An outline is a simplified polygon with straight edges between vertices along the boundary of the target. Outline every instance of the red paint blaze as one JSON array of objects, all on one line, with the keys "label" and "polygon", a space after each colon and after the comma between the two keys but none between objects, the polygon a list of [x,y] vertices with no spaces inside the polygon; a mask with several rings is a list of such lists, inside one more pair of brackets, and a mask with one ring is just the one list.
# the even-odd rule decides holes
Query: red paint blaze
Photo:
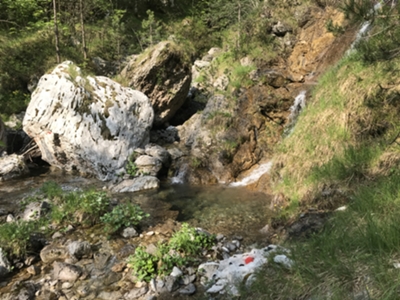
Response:
[{"label": "red paint blaze", "polygon": [[254,258],[250,256],[248,257],[246,257],[245,260],[245,264],[248,264],[254,261]]}]

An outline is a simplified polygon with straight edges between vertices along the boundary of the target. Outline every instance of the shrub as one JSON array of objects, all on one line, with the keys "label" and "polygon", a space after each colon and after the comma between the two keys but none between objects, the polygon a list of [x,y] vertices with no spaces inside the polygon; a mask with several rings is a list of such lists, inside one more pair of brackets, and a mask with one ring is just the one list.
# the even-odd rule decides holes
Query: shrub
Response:
[{"label": "shrub", "polygon": [[190,227],[187,223],[184,223],[179,231],[174,234],[170,240],[169,243],[170,248],[181,252],[185,254],[193,255],[200,254],[202,250],[210,248],[213,244],[215,239],[213,235],[208,235],[204,232],[198,231],[194,228]]},{"label": "shrub", "polygon": [[149,217],[149,214],[144,212],[140,207],[140,206],[129,203],[130,204],[119,205],[114,208],[111,212],[105,214],[100,218],[101,222],[105,224],[105,231],[109,233],[114,233],[121,229],[122,227],[137,226],[143,218]]}]

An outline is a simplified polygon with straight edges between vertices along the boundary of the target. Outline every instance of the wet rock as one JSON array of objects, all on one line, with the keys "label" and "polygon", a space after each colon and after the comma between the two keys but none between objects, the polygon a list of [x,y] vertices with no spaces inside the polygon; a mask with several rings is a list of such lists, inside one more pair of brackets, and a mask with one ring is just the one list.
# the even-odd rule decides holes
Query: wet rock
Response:
[{"label": "wet rock", "polygon": [[137,299],[145,295],[148,291],[149,290],[147,286],[145,286],[138,289],[133,289],[129,292],[124,295],[125,300],[132,300]]},{"label": "wet rock", "polygon": [[163,125],[171,119],[184,102],[189,91],[191,80],[191,66],[190,61],[186,60],[179,46],[171,41],[164,41],[156,45],[145,55],[128,63],[120,75],[129,81],[129,86],[139,90],[145,94],[151,99],[155,114],[155,118],[154,122],[155,126]]},{"label": "wet rock", "polygon": [[117,185],[111,188],[112,191],[117,193],[128,192],[134,192],[151,189],[158,189],[160,185],[160,180],[153,176],[141,176],[143,177],[138,177],[134,179],[129,180],[125,180],[120,183]]},{"label": "wet rock", "polygon": [[140,174],[144,174],[152,176],[157,176],[162,167],[162,163],[161,162],[158,158],[147,155],[140,155],[135,161],[135,163],[138,169],[138,173]]},{"label": "wet rock", "polygon": [[121,231],[121,236],[125,238],[131,238],[139,236],[139,233],[134,229],[136,228],[130,227],[123,229],[122,233]]},{"label": "wet rock", "polygon": [[143,93],[126,88],[106,77],[89,77],[84,78],[79,68],[72,63],[67,61],[59,65],[49,74],[44,75],[40,80],[37,88],[33,94],[25,115],[23,123],[23,129],[30,137],[34,138],[42,154],[42,159],[46,161],[51,165],[69,171],[76,170],[88,174],[95,174],[100,180],[109,180],[115,178],[117,172],[124,167],[127,159],[131,153],[132,149],[143,146],[148,143],[150,129],[153,123],[154,113],[149,100]]},{"label": "wet rock", "polygon": [[95,268],[100,269],[104,269],[107,265],[111,257],[111,255],[110,253],[100,252],[96,252],[94,255],[94,262]]},{"label": "wet rock", "polygon": [[53,265],[53,277],[55,280],[66,281],[75,281],[80,277],[82,273],[82,269],[79,266],[75,265],[58,262],[54,262]]},{"label": "wet rock", "polygon": [[195,293],[196,292],[196,288],[194,284],[192,283],[191,283],[186,286],[178,290],[179,293],[185,295],[191,295]]},{"label": "wet rock", "polygon": [[65,248],[54,245],[51,244],[43,248],[40,252],[40,257],[43,262],[48,264],[53,262],[57,260],[63,260],[68,257],[67,256],[67,252]]},{"label": "wet rock", "polygon": [[17,178],[29,174],[29,170],[24,160],[23,156],[20,156],[16,154],[12,154],[4,157],[0,157],[0,181],[11,180],[9,179]]},{"label": "wet rock", "polygon": [[92,257],[92,252],[90,243],[86,241],[73,241],[67,245],[68,252],[71,257],[75,257],[77,259],[88,258]]}]

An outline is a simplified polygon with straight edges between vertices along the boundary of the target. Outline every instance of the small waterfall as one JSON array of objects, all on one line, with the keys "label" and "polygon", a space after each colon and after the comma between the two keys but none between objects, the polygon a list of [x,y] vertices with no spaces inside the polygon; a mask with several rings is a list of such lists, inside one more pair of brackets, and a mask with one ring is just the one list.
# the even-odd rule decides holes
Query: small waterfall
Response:
[{"label": "small waterfall", "polygon": [[241,180],[236,182],[230,183],[229,186],[236,187],[241,186],[245,186],[253,183],[259,180],[260,177],[265,174],[269,172],[272,166],[272,161],[265,163],[258,166],[258,168],[254,169],[250,174]]},{"label": "small waterfall", "polygon": [[293,125],[297,119],[297,118],[301,111],[305,108],[306,104],[306,92],[307,91],[303,90],[296,96],[294,103],[290,108],[289,123],[291,125]]},{"label": "small waterfall", "polygon": [[[348,50],[346,51],[346,55],[347,55],[351,54],[354,50],[354,49],[363,37],[365,37],[365,36],[371,28],[371,22],[369,21],[365,21],[362,25],[360,29],[357,34],[355,39]],[[375,13],[376,12],[382,7],[380,2],[378,2],[378,3],[373,6],[375,7],[371,10],[371,14]]]},{"label": "small waterfall", "polygon": [[182,184],[185,182],[185,178],[188,170],[188,165],[186,164],[184,164],[180,166],[178,171],[176,172],[176,176],[173,177],[169,180],[171,180],[171,184]]}]

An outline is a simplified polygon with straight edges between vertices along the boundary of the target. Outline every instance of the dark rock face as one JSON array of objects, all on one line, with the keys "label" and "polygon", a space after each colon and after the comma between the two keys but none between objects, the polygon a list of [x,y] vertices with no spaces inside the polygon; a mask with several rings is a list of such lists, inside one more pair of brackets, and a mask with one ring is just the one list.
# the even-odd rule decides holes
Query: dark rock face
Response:
[{"label": "dark rock face", "polygon": [[151,48],[147,53],[140,57],[132,59],[120,74],[129,81],[129,86],[142,92],[148,96],[153,106],[155,114],[154,126],[159,126],[164,124],[170,120],[185,101],[190,88],[191,78],[191,67],[190,63],[176,44],[170,41],[164,41]]}]

